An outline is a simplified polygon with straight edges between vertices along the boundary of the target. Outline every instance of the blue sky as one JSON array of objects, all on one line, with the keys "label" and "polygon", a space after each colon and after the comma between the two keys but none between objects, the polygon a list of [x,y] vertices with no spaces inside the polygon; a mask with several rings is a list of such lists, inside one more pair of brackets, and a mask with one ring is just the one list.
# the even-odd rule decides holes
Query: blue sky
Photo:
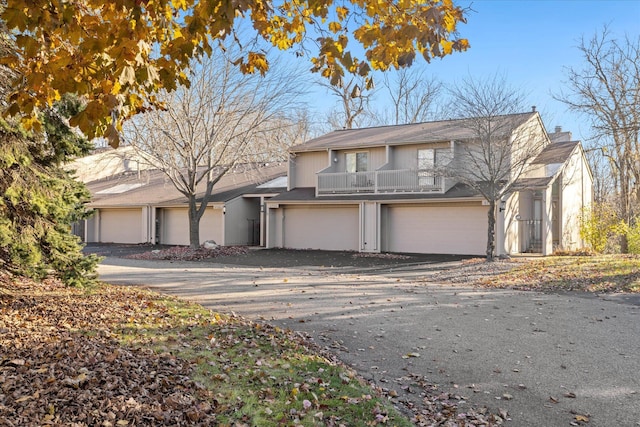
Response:
[{"label": "blue sky", "polygon": [[549,131],[553,131],[554,126],[561,125],[564,130],[572,131],[575,139],[587,139],[589,126],[576,114],[567,112],[565,105],[552,99],[551,93],[557,93],[562,87],[562,81],[566,79],[566,67],[580,68],[583,62],[577,47],[582,36],[589,39],[606,24],[614,36],[622,39],[625,34],[636,37],[640,34],[640,0],[485,0],[467,1],[457,0],[456,4],[473,9],[468,15],[468,23],[460,26],[460,35],[468,39],[472,47],[467,52],[454,54],[428,64],[421,63],[429,73],[437,77],[446,84],[470,76],[489,77],[497,73],[505,76],[508,82],[530,94],[528,99],[542,114]]}]

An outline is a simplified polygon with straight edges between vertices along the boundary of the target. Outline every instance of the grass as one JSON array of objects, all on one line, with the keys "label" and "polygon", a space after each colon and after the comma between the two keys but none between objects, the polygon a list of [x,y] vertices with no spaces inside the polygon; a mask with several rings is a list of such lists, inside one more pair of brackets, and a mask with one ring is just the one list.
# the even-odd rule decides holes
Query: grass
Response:
[{"label": "grass", "polygon": [[[17,373],[9,394],[0,393],[4,400],[0,416],[14,416],[18,423],[28,419],[37,424],[56,421],[61,424],[70,424],[81,418],[87,420],[99,413],[112,414],[111,425],[142,425],[139,421],[157,415],[157,407],[180,403],[175,391],[198,398],[187,418],[202,422],[198,411],[215,418],[216,426],[370,426],[379,425],[412,426],[411,422],[349,369],[315,347],[299,334],[252,322],[240,317],[216,313],[186,301],[137,288],[100,285],[88,291],[65,288],[57,284],[9,283],[5,278],[0,283],[1,326],[9,332],[0,343],[6,350],[0,360],[13,361],[8,366]],[[58,366],[56,372],[83,372],[87,375],[68,374],[46,379],[59,396],[77,393],[83,399],[100,392],[89,387],[115,381],[90,382],[92,375],[97,378],[98,366],[105,366],[108,362],[116,366],[112,369],[129,382],[145,376],[152,380],[139,384],[140,389],[154,390],[159,363],[186,367],[190,381],[166,385],[173,394],[159,397],[153,413],[142,414],[138,411],[136,420],[126,418],[129,413],[85,407],[81,415],[63,413],[62,409],[50,409],[59,404],[46,399],[56,393],[33,390],[32,384],[38,383],[41,370],[21,370],[21,366]],[[90,360],[76,357],[49,359],[50,355],[76,354],[70,345],[84,345],[77,354],[87,353]],[[39,353],[28,349],[40,348],[43,341],[56,348]],[[131,395],[124,386],[123,402]],[[144,356],[149,355],[150,362],[139,361]],[[172,373],[165,378],[181,378]],[[62,333],[64,338],[54,336]]]},{"label": "grass", "polygon": [[487,278],[482,279],[477,283],[482,286],[510,288],[546,291],[579,291],[604,293],[621,292],[640,292],[640,255],[596,255],[594,256],[551,256],[525,262],[509,271]]}]

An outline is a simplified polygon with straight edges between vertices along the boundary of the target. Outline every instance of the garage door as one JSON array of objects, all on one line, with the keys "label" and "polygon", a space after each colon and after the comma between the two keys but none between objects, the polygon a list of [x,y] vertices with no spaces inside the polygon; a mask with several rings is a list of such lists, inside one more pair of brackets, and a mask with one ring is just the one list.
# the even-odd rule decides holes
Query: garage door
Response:
[{"label": "garage door", "polygon": [[335,206],[333,207],[286,207],[284,211],[284,227],[283,246],[287,248],[304,249],[345,250],[358,250],[359,232],[359,206]]},{"label": "garage door", "polygon": [[482,255],[486,252],[487,218],[487,207],[479,206],[435,207],[425,206],[415,206],[393,207],[387,207],[385,223],[386,227],[383,235],[386,239],[385,250],[392,252],[476,255]]},{"label": "garage door", "polygon": [[[160,218],[161,224],[160,243],[171,245],[189,245],[189,221],[187,208],[163,208]],[[200,241],[201,243],[207,240],[214,240],[219,244],[223,244],[222,233],[222,210],[219,209],[215,210],[211,207],[206,210],[200,221]]]},{"label": "garage door", "polygon": [[134,209],[100,209],[100,241],[106,243],[122,243],[131,244],[144,243],[147,239],[143,239],[142,220],[142,209],[138,208]]}]

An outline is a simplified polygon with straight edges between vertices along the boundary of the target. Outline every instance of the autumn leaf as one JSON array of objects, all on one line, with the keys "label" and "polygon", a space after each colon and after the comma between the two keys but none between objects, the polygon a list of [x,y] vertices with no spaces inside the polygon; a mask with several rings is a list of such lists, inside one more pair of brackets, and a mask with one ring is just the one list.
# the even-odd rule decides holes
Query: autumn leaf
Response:
[{"label": "autumn leaf", "polygon": [[[428,60],[469,49],[468,40],[457,36],[458,23],[465,23],[465,10],[452,2],[439,0],[388,2],[373,0],[350,0],[337,4],[330,0],[303,2],[299,0],[284,1],[275,8],[272,3],[255,0],[232,2],[221,0],[162,0],[154,1],[124,0],[116,4],[99,0],[83,0],[71,2],[53,2],[46,0],[8,0],[0,13],[10,38],[16,41],[0,54],[0,62],[22,77],[13,89],[19,96],[6,104],[5,113],[21,117],[27,128],[38,128],[38,113],[66,93],[74,93],[88,102],[101,104],[82,118],[75,118],[74,123],[89,137],[102,136],[110,124],[119,129],[123,121],[153,104],[152,99],[157,90],[175,90],[177,81],[187,84],[184,72],[192,59],[208,54],[233,39],[243,46],[236,33],[238,21],[248,19],[252,21],[251,32],[246,38],[265,42],[256,49],[246,49],[236,63],[242,72],[265,74],[270,68],[265,53],[270,45],[282,50],[307,49],[312,34],[324,34],[318,41],[317,50],[308,55],[314,70],[337,86],[347,72],[367,76],[371,71],[408,66],[418,54]],[[123,94],[118,107],[106,106],[106,94]],[[118,145],[117,134],[110,134],[110,143]]]}]

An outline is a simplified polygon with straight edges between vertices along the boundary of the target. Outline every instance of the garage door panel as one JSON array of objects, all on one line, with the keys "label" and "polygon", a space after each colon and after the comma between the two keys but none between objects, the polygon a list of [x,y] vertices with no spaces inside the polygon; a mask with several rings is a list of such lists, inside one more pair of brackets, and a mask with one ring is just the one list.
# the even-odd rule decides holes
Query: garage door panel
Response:
[{"label": "garage door panel", "polygon": [[106,243],[120,243],[131,244],[144,243],[142,236],[142,209],[100,209],[100,241]]},{"label": "garage door panel", "polygon": [[284,247],[296,249],[348,250],[358,250],[359,232],[359,209],[357,205],[348,207],[296,208],[289,207],[285,208],[284,232]]},{"label": "garage door panel", "polygon": [[407,206],[403,207],[388,207],[386,238],[387,238],[386,250],[392,252],[477,255],[482,255],[486,252],[487,216],[487,207],[481,206],[466,206],[452,207]]},{"label": "garage door panel", "polygon": [[[175,245],[189,245],[189,221],[187,208],[163,208],[161,219],[162,223],[162,228],[160,241],[162,244]],[[213,240],[220,244],[223,244],[222,234],[221,230],[222,214],[221,210],[216,210],[208,207],[200,221],[200,241]]]}]

